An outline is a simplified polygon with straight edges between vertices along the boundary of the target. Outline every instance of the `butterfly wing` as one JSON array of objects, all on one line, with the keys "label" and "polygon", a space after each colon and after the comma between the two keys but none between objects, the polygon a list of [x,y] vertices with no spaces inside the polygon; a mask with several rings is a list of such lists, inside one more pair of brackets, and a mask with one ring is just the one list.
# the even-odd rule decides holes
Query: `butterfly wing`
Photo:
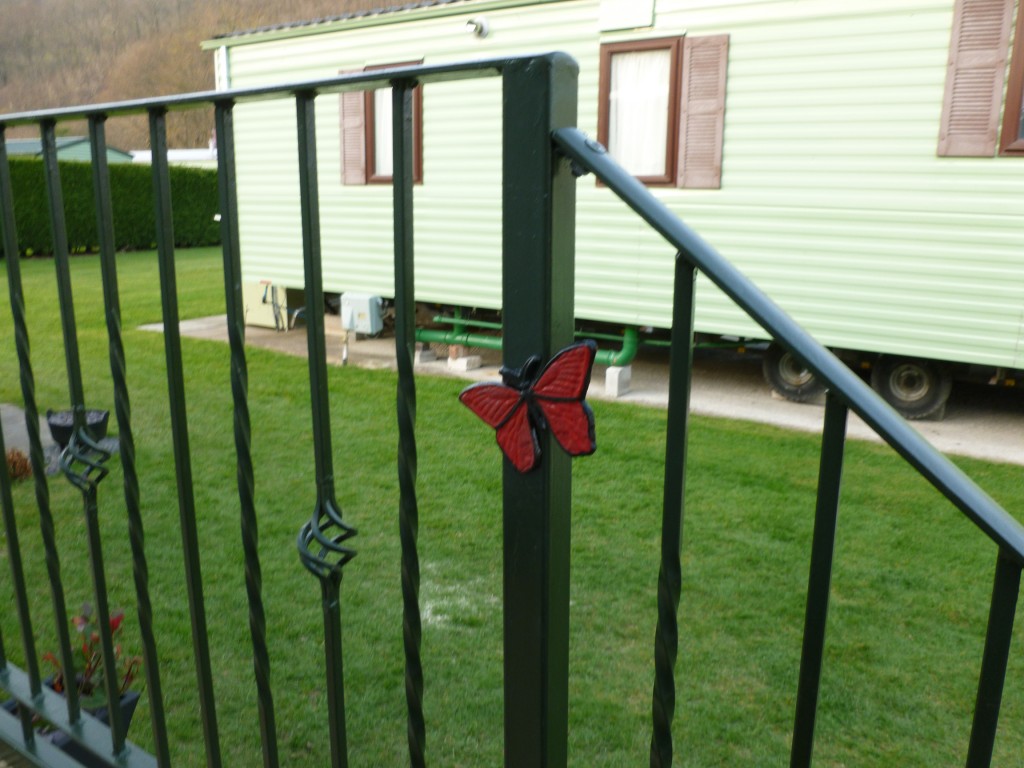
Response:
[{"label": "butterfly wing", "polygon": [[509,419],[515,409],[521,402],[521,393],[517,390],[502,384],[494,383],[478,383],[468,387],[460,393],[459,400],[491,427],[496,429]]},{"label": "butterfly wing", "polygon": [[538,399],[537,402],[542,412],[548,428],[564,451],[571,456],[590,455],[596,451],[596,442],[593,412],[587,402],[575,401],[553,401]]},{"label": "butterfly wing", "polygon": [[542,370],[532,388],[535,395],[550,399],[563,399],[582,400],[589,386],[591,371],[597,350],[595,342],[587,340],[566,348],[555,355]]},{"label": "butterfly wing", "polygon": [[539,444],[520,391],[502,384],[490,383],[480,383],[469,386],[460,393],[459,400],[496,431],[496,439],[503,452],[520,472],[527,472],[536,465],[540,453]]},{"label": "butterfly wing", "polygon": [[596,443],[593,412],[584,399],[589,386],[591,371],[596,353],[596,343],[588,340],[571,346],[560,352],[545,366],[533,387],[533,398],[542,414],[547,426],[561,447],[571,456],[590,455],[596,451]]},{"label": "butterfly wing", "polygon": [[504,454],[513,464],[520,473],[528,472],[536,466],[540,456],[540,446],[535,430],[530,422],[527,407],[523,406],[515,409],[510,418],[496,430],[496,439]]}]

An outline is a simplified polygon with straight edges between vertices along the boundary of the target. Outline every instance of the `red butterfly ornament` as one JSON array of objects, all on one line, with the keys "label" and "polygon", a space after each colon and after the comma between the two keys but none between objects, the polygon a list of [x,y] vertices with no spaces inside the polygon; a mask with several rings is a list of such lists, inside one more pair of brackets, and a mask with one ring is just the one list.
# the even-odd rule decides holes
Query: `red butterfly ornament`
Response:
[{"label": "red butterfly ornament", "polygon": [[530,357],[521,369],[500,368],[503,383],[480,383],[469,386],[460,393],[459,400],[496,431],[496,440],[505,455],[522,474],[537,467],[541,454],[537,431],[548,429],[565,452],[572,456],[589,455],[595,452],[596,447],[593,412],[584,399],[590,382],[591,371],[597,348],[595,342],[587,340],[568,347],[559,352],[537,373],[541,360],[537,357]]}]

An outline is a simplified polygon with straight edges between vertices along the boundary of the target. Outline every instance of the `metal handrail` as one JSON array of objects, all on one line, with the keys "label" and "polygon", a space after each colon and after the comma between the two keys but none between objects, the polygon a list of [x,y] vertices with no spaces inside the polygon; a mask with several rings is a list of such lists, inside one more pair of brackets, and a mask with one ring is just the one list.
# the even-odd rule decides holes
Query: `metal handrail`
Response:
[{"label": "metal handrail", "polygon": [[936,449],[886,402],[831,352],[816,340],[743,274],[674,214],[644,186],[614,161],[603,146],[575,128],[565,128],[554,132],[554,142],[579,167],[593,173],[689,260],[711,281],[776,339],[782,343],[838,397],[980,528],[1019,566],[1024,567],[1024,527],[945,456]]},{"label": "metal handrail", "polygon": [[414,80],[421,83],[445,82],[480,78],[499,77],[510,62],[533,57],[507,57],[466,62],[431,65],[399,66],[345,74],[317,80],[290,81],[272,85],[220,90],[212,90],[166,96],[61,108],[27,111],[0,115],[0,126],[37,125],[45,121],[65,121],[85,119],[99,115],[111,117],[144,114],[154,109],[169,112],[206,107],[224,101],[239,103],[278,99],[287,94],[310,93],[322,95],[390,88],[395,80]]}]

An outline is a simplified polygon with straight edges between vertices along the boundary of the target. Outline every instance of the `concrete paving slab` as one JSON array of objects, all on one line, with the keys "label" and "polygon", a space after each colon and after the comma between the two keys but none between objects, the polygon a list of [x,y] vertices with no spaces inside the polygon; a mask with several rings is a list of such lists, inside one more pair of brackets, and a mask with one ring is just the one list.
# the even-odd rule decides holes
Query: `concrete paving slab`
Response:
[{"label": "concrete paving slab", "polygon": [[[5,452],[13,449],[21,452],[26,456],[30,456],[30,444],[25,413],[22,408],[14,404],[0,403],[0,429],[2,429]],[[39,419],[39,432],[47,475],[53,474],[58,470],[60,453],[60,449],[51,436],[45,415],[41,415]]]},{"label": "concrete paving slab", "polygon": [[[15,404],[0,403],[0,422],[2,429],[5,450],[16,449],[28,455],[30,444],[24,410]],[[50,434],[44,414],[38,418],[41,441],[45,453],[57,447]]]}]

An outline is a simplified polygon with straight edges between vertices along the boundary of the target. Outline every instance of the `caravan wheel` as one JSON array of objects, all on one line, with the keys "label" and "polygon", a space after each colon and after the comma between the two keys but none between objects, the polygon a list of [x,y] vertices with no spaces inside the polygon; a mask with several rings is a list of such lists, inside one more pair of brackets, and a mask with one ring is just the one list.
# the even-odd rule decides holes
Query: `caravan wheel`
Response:
[{"label": "caravan wheel", "polygon": [[871,386],[906,419],[921,419],[929,417],[942,418],[952,385],[952,378],[947,366],[935,361],[882,355],[872,368]]},{"label": "caravan wheel", "polygon": [[765,379],[772,389],[786,399],[795,402],[806,402],[814,399],[823,393],[825,388],[814,374],[786,349],[773,342],[764,353],[762,368]]}]

